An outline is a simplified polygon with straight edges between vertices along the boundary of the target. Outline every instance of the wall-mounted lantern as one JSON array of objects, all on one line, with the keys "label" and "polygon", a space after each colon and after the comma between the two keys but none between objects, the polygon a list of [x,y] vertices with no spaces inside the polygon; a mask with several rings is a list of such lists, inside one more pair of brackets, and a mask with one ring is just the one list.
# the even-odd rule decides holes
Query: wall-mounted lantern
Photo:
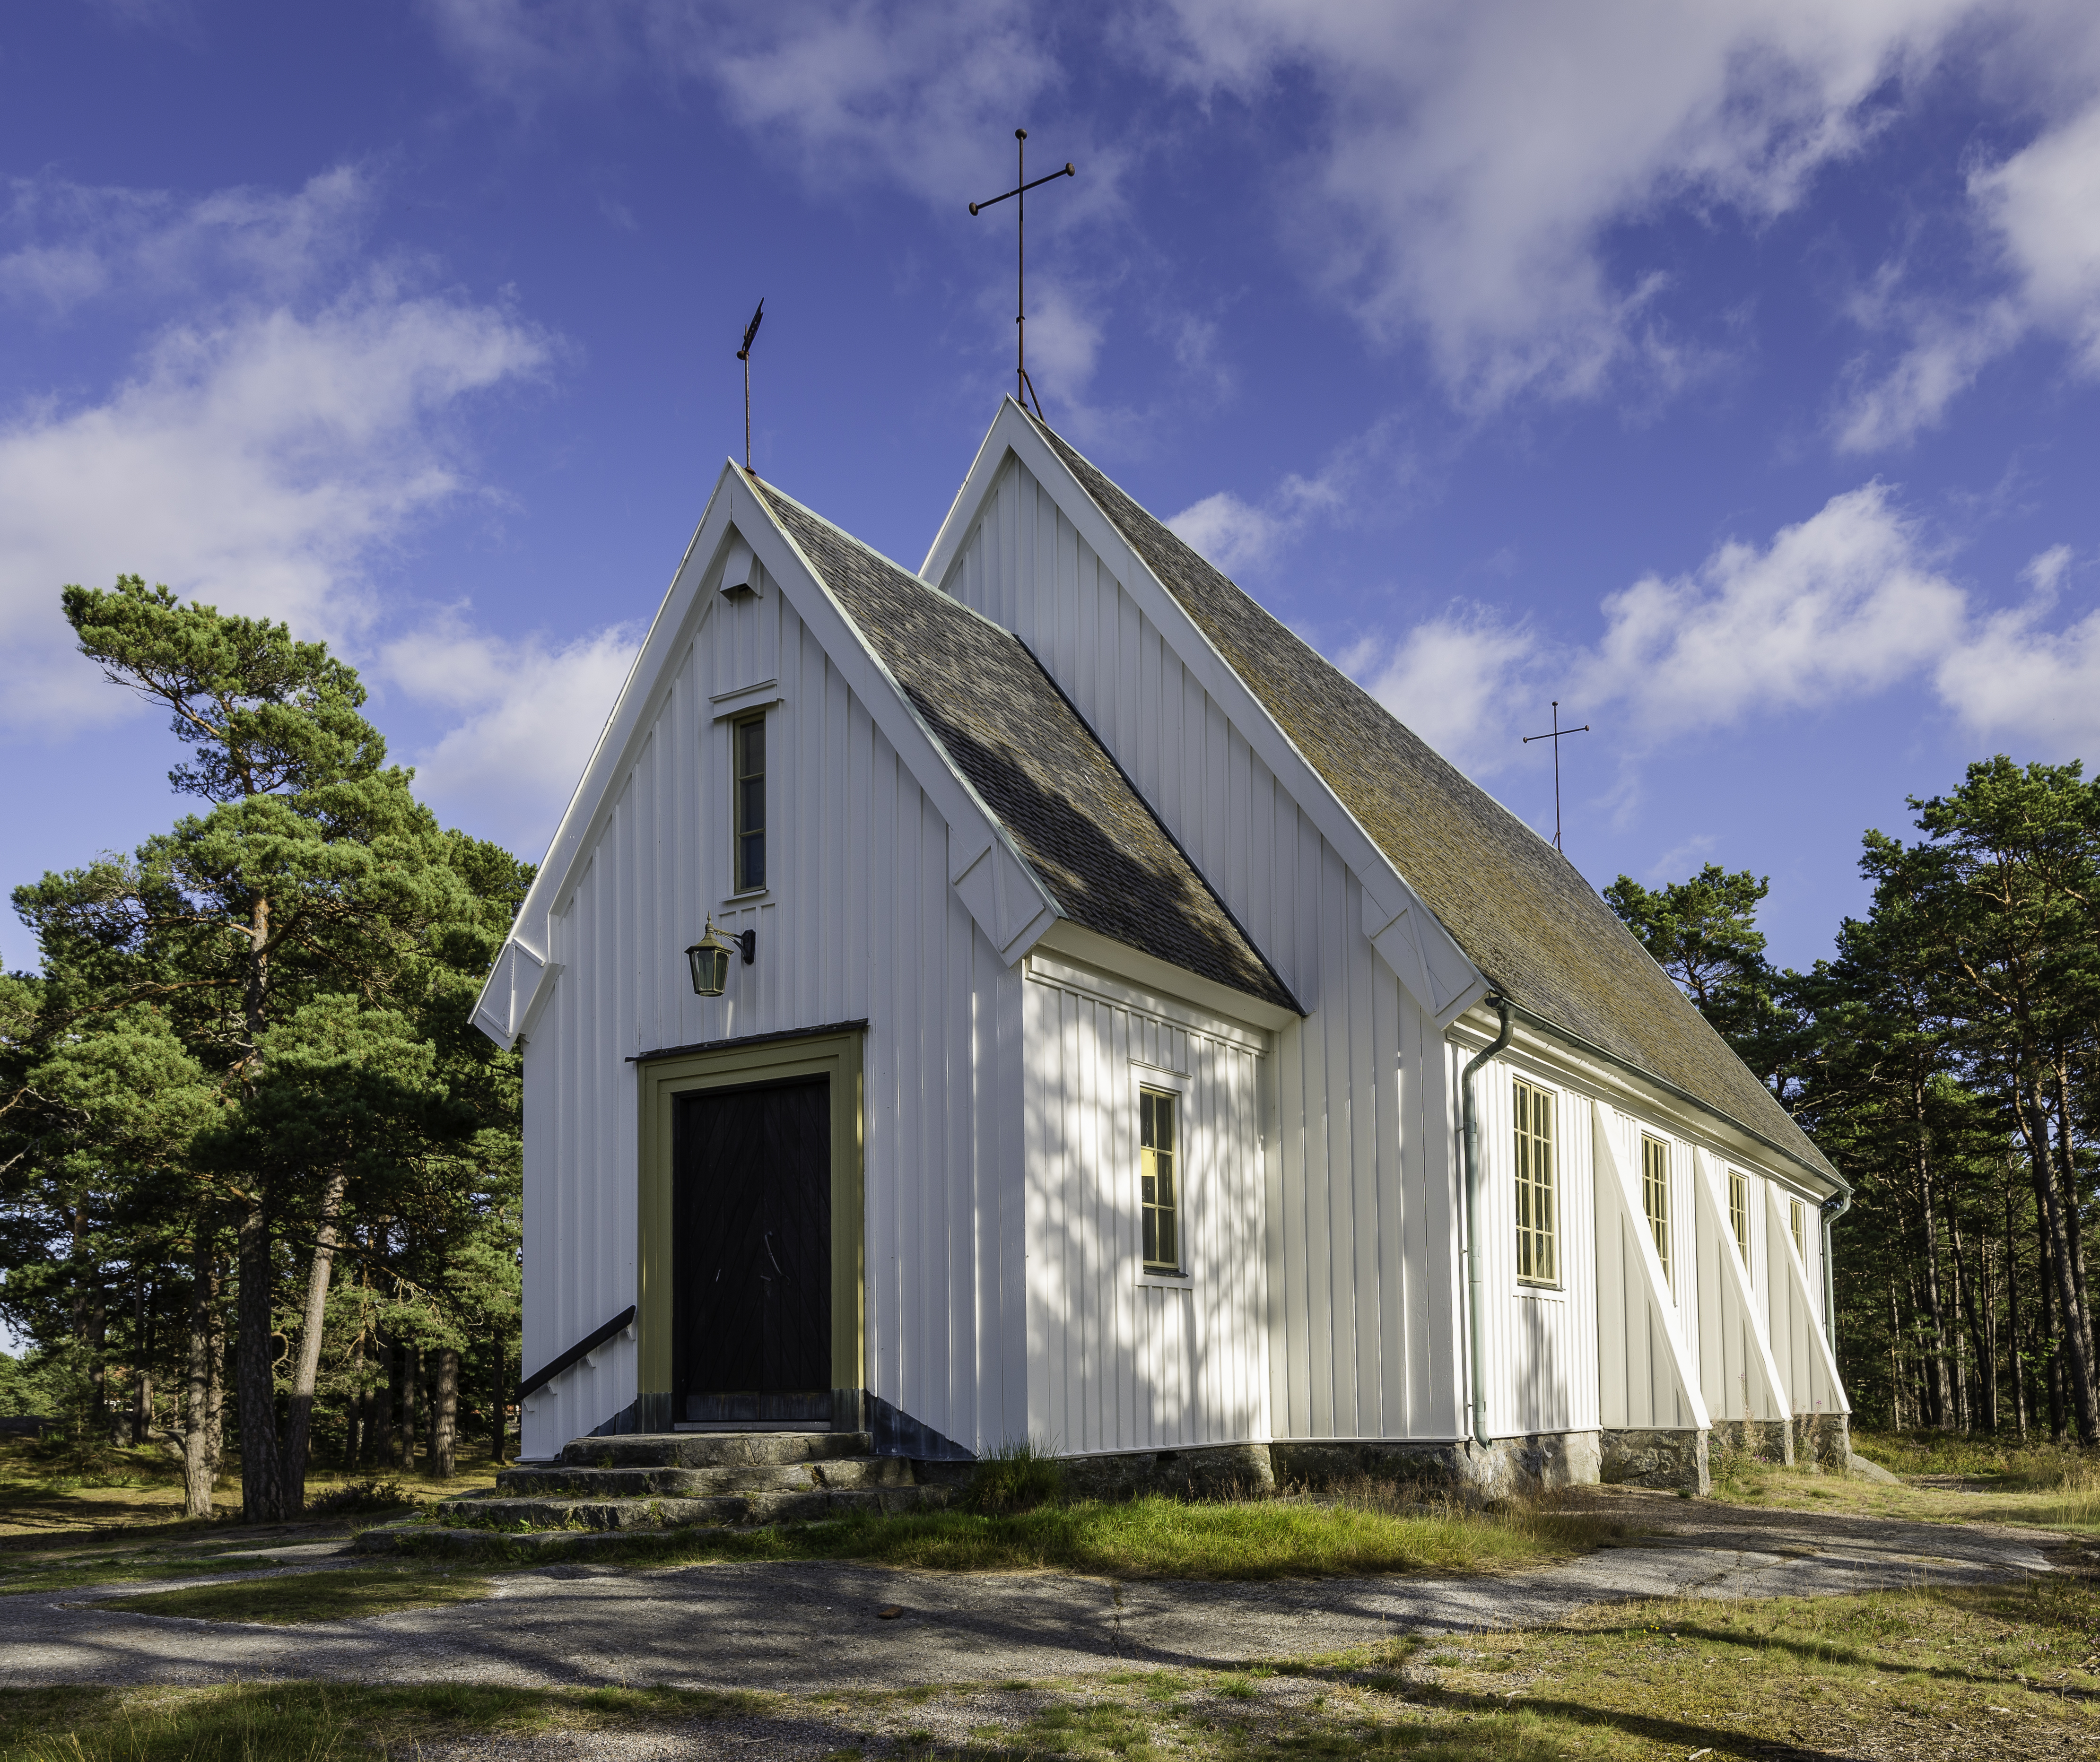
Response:
[{"label": "wall-mounted lantern", "polygon": [[757,930],[748,930],[735,937],[727,939],[712,923],[710,916],[702,940],[686,949],[695,993],[703,997],[721,996],[726,988],[731,953],[739,954],[745,966],[755,963]]}]

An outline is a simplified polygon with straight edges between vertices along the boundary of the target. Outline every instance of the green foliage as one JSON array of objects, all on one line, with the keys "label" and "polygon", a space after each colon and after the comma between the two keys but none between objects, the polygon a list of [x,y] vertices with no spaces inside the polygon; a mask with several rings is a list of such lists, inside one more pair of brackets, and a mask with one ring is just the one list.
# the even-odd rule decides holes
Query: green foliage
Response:
[{"label": "green foliage", "polygon": [[[518,1305],[519,1062],[470,1029],[470,1007],[532,874],[505,851],[439,826],[360,711],[366,695],[354,669],[277,623],[226,615],[127,575],[112,591],[66,588],[64,610],[104,676],[164,707],[186,755],[169,780],[205,805],[137,846],[16,888],[15,909],[38,937],[42,972],[0,980],[0,1314],[40,1345],[77,1426],[113,1425],[143,1372],[161,1392],[182,1385],[192,1346],[223,1371],[227,1421],[241,1431],[244,1482],[258,1516],[296,1501],[305,1461],[298,1425],[279,1439],[278,1403],[301,1413],[299,1377],[315,1378],[317,1439],[349,1446],[349,1404],[387,1380],[391,1355],[434,1346],[463,1350],[465,1422],[485,1422],[506,1375]],[[320,1315],[320,1361],[272,1342],[305,1342],[309,1271],[329,1229],[339,1269]]]},{"label": "green foliage", "polygon": [[1023,1511],[1057,1500],[1063,1491],[1063,1465],[1048,1448],[1030,1439],[1006,1443],[980,1459],[973,1469],[967,1501],[972,1509],[987,1513]]}]

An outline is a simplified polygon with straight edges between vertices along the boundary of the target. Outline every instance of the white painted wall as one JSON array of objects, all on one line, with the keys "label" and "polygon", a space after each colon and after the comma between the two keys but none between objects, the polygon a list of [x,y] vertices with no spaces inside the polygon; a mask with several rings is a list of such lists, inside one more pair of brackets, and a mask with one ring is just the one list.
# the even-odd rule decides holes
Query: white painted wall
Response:
[{"label": "white painted wall", "polygon": [[[1152,1007],[1108,977],[1033,955],[1026,991],[1030,1429],[1035,1438],[1065,1453],[1162,1449],[1267,1439],[1269,1419],[1263,1246],[1264,1193],[1260,1035],[1185,1007]],[[1140,1232],[1136,1090],[1143,1083],[1180,1097],[1179,1174],[1185,1284],[1167,1283],[1143,1273]]]},{"label": "white painted wall", "polygon": [[[969,1447],[1020,1434],[1026,1427],[1021,1189],[1021,975],[1004,964],[947,882],[946,826],[774,583],[760,597],[699,596],[659,710],[589,857],[550,918],[550,960],[562,969],[526,1046],[526,1365],[536,1368],[636,1299],[637,1098],[633,1054],[722,1038],[866,1019],[867,1316],[869,1387],[903,1410]],[[730,901],[728,734],[717,700],[779,699],[768,717],[769,882],[763,896]],[[526,1403],[524,1451],[544,1456],[614,1416],[636,1394],[633,1346],[623,1342]],[[681,950],[699,936],[710,910],[729,930],[758,929],[757,965],[735,963],[723,998],[695,997]]]},{"label": "white painted wall", "polygon": [[1442,1036],[1419,1013],[1364,936],[1362,884],[1039,482],[1017,461],[1009,465],[942,585],[1026,641],[1311,1014],[1278,1035],[1275,1051],[1278,1152],[1268,1198],[1271,1415],[1279,1437],[1453,1438],[1465,1429],[1456,1318],[1458,1237],[1451,1106]]},{"label": "white painted wall", "polygon": [[[1694,1258],[1688,1248],[1678,1264],[1675,1284],[1660,1258],[1646,1211],[1640,1165],[1625,1154],[1629,1128],[1636,1158],[1640,1135],[1637,1122],[1600,1100],[1592,1103],[1598,1292],[1599,1411],[1600,1425],[1610,1429],[1704,1429],[1710,1422],[1700,1393],[1695,1356],[1687,1345],[1682,1318],[1696,1308],[1680,1306],[1679,1291],[1690,1285]],[[1672,1207],[1670,1238],[1675,1238],[1678,1214]]]},{"label": "white painted wall", "polygon": [[[1485,1298],[1481,1312],[1486,1350],[1489,1429],[1492,1437],[1593,1429],[1599,1425],[1595,1190],[1590,1099],[1568,1086],[1563,1075],[1534,1060],[1506,1052],[1480,1069],[1476,1078],[1480,1132],[1481,1189],[1476,1219],[1484,1251]],[[1552,1093],[1555,1101],[1559,1276],[1552,1286],[1520,1283],[1517,1274],[1513,1082],[1520,1077]],[[1454,1089],[1473,1048],[1455,1043],[1450,1046]]]}]

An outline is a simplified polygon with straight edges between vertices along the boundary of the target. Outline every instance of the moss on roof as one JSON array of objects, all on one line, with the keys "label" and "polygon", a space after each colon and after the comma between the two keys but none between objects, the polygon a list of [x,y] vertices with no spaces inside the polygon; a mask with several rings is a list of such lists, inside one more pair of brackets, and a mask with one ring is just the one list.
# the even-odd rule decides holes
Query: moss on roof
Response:
[{"label": "moss on roof", "polygon": [[1565,857],[1430,747],[1374,698],[1286,628],[1054,433],[1036,425],[1114,526],[1186,612],[1480,970],[1517,1005],[1671,1086],[1833,1179],[1842,1178],[1795,1121],[1699,1013]]}]

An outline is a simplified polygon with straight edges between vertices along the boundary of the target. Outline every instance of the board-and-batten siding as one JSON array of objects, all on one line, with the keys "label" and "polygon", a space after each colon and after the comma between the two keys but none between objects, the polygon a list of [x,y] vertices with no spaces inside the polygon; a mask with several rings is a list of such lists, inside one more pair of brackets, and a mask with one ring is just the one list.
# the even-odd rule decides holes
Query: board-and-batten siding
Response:
[{"label": "board-and-batten siding", "polygon": [[[1481,1232],[1485,1296],[1483,1310],[1490,1435],[1501,1436],[1595,1429],[1599,1425],[1595,1200],[1590,1102],[1551,1073],[1504,1055],[1484,1067],[1476,1078],[1480,1134],[1481,1178],[1476,1223]],[[1513,1089],[1518,1077],[1546,1090],[1552,1097],[1558,1276],[1551,1285],[1521,1282],[1517,1272]],[[1471,1050],[1455,1044],[1450,1047],[1454,1088]]]},{"label": "board-and-batten siding", "polygon": [[[1163,1020],[1124,1002],[1032,974],[1026,990],[1030,1432],[1062,1454],[1163,1449],[1267,1439],[1269,1436],[1264,1294],[1260,1270],[1264,1198],[1260,1054],[1242,1037]],[[1143,1282],[1136,1090],[1145,1082],[1180,1095],[1180,1225],[1187,1284]]]},{"label": "board-and-batten siding", "polygon": [[942,585],[955,597],[1022,637],[1311,1014],[1277,1034],[1273,1051],[1279,1151],[1268,1199],[1268,1271],[1273,1326],[1270,1403],[1275,1434],[1284,1437],[1453,1438],[1464,1429],[1457,1315],[1457,1197],[1450,1152],[1451,1102],[1442,1042],[1362,936],[1361,886],[1118,580],[1026,469],[1012,460]]},{"label": "board-and-batten siding", "polygon": [[[565,969],[526,1046],[526,1364],[542,1364],[636,1299],[637,1093],[634,1053],[865,1018],[866,1330],[867,1386],[907,1414],[973,1449],[1026,1432],[1020,973],[1001,962],[947,883],[945,824],[775,587],[760,596],[708,599],[690,644],[659,692],[653,721],[591,852],[552,916],[550,958]],[[730,901],[728,727],[712,700],[770,681],[781,701],[768,711],[769,890],[756,901]],[[523,1449],[540,1456],[615,1417],[636,1394],[633,1346],[623,1340],[527,1400]],[[730,931],[758,930],[757,964],[734,963],[724,998],[696,998],[680,950],[699,937],[709,910]]]}]

